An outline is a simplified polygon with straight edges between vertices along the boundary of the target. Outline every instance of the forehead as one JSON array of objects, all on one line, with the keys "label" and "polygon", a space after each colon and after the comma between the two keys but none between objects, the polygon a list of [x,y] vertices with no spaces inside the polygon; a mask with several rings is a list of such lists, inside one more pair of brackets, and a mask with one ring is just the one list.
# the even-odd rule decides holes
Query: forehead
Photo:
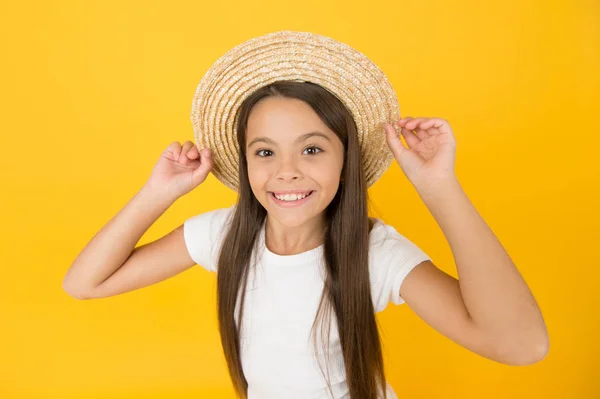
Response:
[{"label": "forehead", "polygon": [[298,136],[313,131],[319,131],[330,137],[336,136],[319,117],[315,111],[307,104],[303,101],[295,99],[271,97],[262,100],[253,107],[248,117],[246,134],[248,143],[254,138],[259,136],[264,137],[268,137],[276,141],[294,140]]}]

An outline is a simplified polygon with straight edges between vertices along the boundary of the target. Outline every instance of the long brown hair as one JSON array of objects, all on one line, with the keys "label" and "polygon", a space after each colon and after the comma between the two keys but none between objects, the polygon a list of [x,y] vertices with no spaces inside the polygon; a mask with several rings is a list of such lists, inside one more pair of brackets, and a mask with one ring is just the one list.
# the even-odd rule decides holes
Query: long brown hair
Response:
[{"label": "long brown hair", "polygon": [[[326,276],[317,314],[311,330],[313,334],[319,319],[323,325],[331,322],[331,309],[335,313],[350,397],[358,399],[377,399],[380,391],[385,399],[386,384],[381,346],[371,293],[368,264],[369,236],[374,221],[368,215],[367,202],[368,198],[366,182],[362,165],[356,125],[350,112],[337,97],[319,85],[308,82],[277,81],[254,92],[242,103],[236,115],[237,137],[239,148],[239,184],[238,197],[231,223],[220,250],[217,279],[217,310],[221,340],[230,376],[237,394],[242,398],[246,399],[248,384],[242,369],[239,334],[242,328],[244,302],[252,252],[256,250],[256,242],[267,212],[254,196],[249,182],[246,153],[246,132],[247,122],[251,109],[262,99],[269,97],[282,97],[302,100],[311,106],[325,124],[337,135],[344,145],[344,164],[341,177],[343,181],[334,198],[325,211],[325,225],[323,241]],[[236,303],[238,308],[238,327],[235,319]],[[326,338],[323,343],[328,343],[329,327]],[[327,378],[327,384],[331,392],[330,382]]]}]

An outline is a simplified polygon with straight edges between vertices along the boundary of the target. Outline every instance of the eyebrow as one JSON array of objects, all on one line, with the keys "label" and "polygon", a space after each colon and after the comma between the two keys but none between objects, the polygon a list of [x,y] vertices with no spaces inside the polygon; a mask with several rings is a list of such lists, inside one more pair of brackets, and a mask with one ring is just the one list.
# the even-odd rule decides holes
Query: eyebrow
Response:
[{"label": "eyebrow", "polygon": [[[294,142],[295,144],[316,136],[317,137],[322,137],[329,141],[331,141],[329,137],[328,137],[324,134],[318,131],[316,131],[312,132],[306,133],[298,137]],[[248,144],[248,148],[252,146],[254,144],[259,142],[263,142],[269,144],[275,145],[276,144],[272,139],[265,137],[259,137],[254,139]]]}]

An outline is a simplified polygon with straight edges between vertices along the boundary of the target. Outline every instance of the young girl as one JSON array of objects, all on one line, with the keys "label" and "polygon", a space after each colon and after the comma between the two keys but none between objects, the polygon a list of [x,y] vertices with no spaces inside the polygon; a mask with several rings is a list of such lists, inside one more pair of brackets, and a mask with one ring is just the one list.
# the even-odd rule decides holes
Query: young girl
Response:
[{"label": "young girl", "polygon": [[[548,338],[544,322],[533,296],[506,252],[463,192],[454,172],[455,138],[447,121],[437,118],[405,118],[380,122],[381,129],[365,130],[347,96],[328,83],[281,77],[250,91],[234,109],[236,118],[220,133],[206,124],[195,133],[199,144],[174,142],[163,152],[148,181],[133,199],[90,241],[67,272],[63,288],[76,299],[101,298],[138,289],[166,279],[197,264],[217,273],[218,315],[222,346],[234,387],[241,398],[396,398],[393,388],[386,381],[375,313],[384,310],[388,303],[407,303],[424,321],[455,342],[480,355],[505,364],[520,365],[540,361],[548,351]],[[370,151],[378,140],[383,141],[442,229],[454,254],[460,280],[441,271],[419,247],[381,220],[368,217],[367,188],[387,169],[386,153]],[[203,182],[210,171],[238,194],[237,204],[191,217],[167,235],[151,243],[135,247],[142,235],[171,204]],[[390,121],[397,124],[406,142],[404,146]],[[205,112],[213,121],[231,120]],[[208,141],[215,150],[203,148]],[[380,137],[366,135],[378,131]]]}]

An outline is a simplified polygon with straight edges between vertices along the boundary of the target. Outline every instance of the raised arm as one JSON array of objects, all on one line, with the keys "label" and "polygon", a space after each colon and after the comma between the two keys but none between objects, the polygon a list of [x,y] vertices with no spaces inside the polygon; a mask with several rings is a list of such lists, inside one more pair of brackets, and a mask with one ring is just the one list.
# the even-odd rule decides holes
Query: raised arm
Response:
[{"label": "raised arm", "polygon": [[400,295],[413,310],[426,322],[450,339],[483,356],[509,365],[523,365],[538,362],[547,355],[549,348],[548,332],[541,312],[533,295],[518,269],[491,229],[477,211],[462,188],[454,171],[456,144],[454,134],[448,122],[440,118],[418,118],[406,117],[397,122],[409,148],[404,146],[391,125],[386,123],[387,141],[399,164],[442,230],[453,253],[458,275],[458,280],[439,269],[430,261],[426,261],[411,271],[402,284]]},{"label": "raised arm", "polygon": [[112,296],[153,284],[181,272],[195,264],[187,251],[183,238],[182,224],[160,239],[136,248],[136,244],[147,230],[178,198],[187,193],[204,181],[212,166],[212,157],[209,149],[205,149],[201,157],[193,142],[187,141],[182,146],[177,142],[172,143],[162,154],[153,171],[150,179],[136,194],[90,241],[79,254],[67,272],[63,280],[63,289],[70,295],[79,299],[85,299]]}]

